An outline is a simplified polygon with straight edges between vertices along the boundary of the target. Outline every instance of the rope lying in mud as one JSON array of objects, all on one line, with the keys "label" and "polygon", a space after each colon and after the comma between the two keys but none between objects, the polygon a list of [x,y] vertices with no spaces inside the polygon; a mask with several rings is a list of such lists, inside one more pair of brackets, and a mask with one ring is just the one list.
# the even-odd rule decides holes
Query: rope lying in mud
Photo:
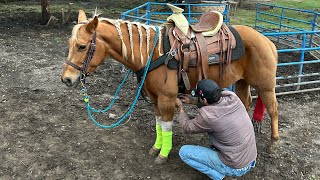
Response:
[{"label": "rope lying in mud", "polygon": [[156,30],[156,33],[153,44],[152,50],[148,59],[147,64],[145,68],[144,74],[141,81],[135,98],[133,102],[126,112],[122,115],[118,121],[110,125],[103,125],[96,121],[92,114],[92,112],[100,113],[104,113],[112,107],[119,92],[124,83],[128,78],[128,77],[131,72],[131,70],[129,70],[121,84],[119,85],[110,105],[106,108],[102,110],[92,108],[90,105],[89,100],[89,96],[85,87],[81,90],[83,95],[84,100],[86,105],[87,112],[90,118],[94,124],[102,128],[108,129],[117,127],[124,124],[121,124],[127,117],[131,115],[140,95],[142,89],[147,75],[151,60],[153,56],[154,50],[158,40],[159,36],[159,28],[155,26]]},{"label": "rope lying in mud", "polygon": [[[130,74],[131,74],[131,70],[128,70],[128,71],[125,76],[123,80],[119,86],[118,87],[112,99],[110,104],[109,105],[109,106],[104,109],[96,109],[92,107],[89,104],[89,107],[92,112],[99,113],[104,113],[111,109],[112,108],[119,93],[122,87],[127,80]],[[81,91],[81,93],[84,97],[84,101],[86,102],[89,101],[89,97],[87,93],[87,89],[85,88],[84,87]]]}]

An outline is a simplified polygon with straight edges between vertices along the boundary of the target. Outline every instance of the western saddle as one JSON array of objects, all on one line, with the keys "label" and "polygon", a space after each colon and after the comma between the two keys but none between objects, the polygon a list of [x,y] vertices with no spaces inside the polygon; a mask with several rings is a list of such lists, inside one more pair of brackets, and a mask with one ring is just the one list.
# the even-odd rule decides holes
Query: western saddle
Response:
[{"label": "western saddle", "polygon": [[169,32],[168,32],[171,48],[169,52],[175,59],[179,61],[179,82],[182,76],[183,82],[187,90],[190,90],[190,82],[187,73],[190,60],[197,60],[197,66],[198,80],[204,79],[208,78],[209,65],[208,61],[209,55],[221,53],[219,62],[220,66],[220,73],[219,71],[220,79],[222,76],[224,63],[230,63],[231,57],[232,49],[236,47],[236,41],[234,35],[230,31],[226,24],[223,23],[223,17],[221,13],[216,11],[207,12],[202,15],[201,16],[198,23],[194,25],[190,25],[185,17],[182,13],[184,10],[178,7],[168,4],[174,13],[167,18],[167,25],[169,28]]}]

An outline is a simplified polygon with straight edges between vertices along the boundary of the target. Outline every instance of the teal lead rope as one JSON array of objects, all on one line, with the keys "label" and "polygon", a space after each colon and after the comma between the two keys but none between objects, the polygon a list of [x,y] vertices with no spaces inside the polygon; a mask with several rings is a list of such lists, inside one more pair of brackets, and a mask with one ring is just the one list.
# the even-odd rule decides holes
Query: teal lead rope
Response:
[{"label": "teal lead rope", "polygon": [[[125,77],[121,83],[118,87],[109,106],[102,110],[100,109],[96,109],[92,107],[89,105],[90,110],[96,113],[104,113],[111,109],[112,108],[119,93],[122,87],[127,80],[130,74],[131,74],[131,70],[129,69],[126,75],[125,76]],[[87,93],[87,89],[84,87],[81,91],[81,95],[82,93],[84,97],[84,101],[87,102],[89,101],[89,97]]]},{"label": "teal lead rope", "polygon": [[159,28],[155,26],[156,30],[156,33],[153,44],[152,50],[149,57],[143,76],[141,81],[135,98],[129,109],[120,117],[118,121],[110,125],[103,125],[96,121],[92,114],[92,112],[101,113],[103,113],[110,109],[113,105],[117,96],[120,91],[121,88],[125,82],[128,78],[128,77],[131,72],[129,69],[124,79],[117,89],[115,94],[110,105],[106,108],[102,110],[92,108],[90,105],[89,100],[89,96],[85,87],[81,90],[86,106],[87,112],[90,118],[94,124],[102,128],[107,129],[114,128],[121,125],[121,124],[127,117],[131,115],[140,95],[149,68],[153,55],[156,44],[158,40]]}]

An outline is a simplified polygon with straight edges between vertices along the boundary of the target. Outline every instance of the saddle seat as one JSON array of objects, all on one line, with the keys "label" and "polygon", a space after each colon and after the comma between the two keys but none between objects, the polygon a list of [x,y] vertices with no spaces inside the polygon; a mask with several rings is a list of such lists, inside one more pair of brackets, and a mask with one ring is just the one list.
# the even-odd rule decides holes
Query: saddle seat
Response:
[{"label": "saddle seat", "polygon": [[203,36],[213,36],[220,30],[223,23],[223,16],[220,12],[216,11],[211,11],[203,14],[200,18],[198,23],[194,25],[190,25],[191,29],[196,32],[201,32]]},{"label": "saddle seat", "polygon": [[194,25],[189,25],[189,23],[185,16],[182,13],[184,10],[181,8],[174,6],[170,4],[166,4],[172,9],[173,13],[167,19],[168,22],[173,21],[176,27],[178,27],[185,36],[186,34],[187,36],[189,27],[196,33],[201,32],[203,36],[207,37],[212,36],[213,36],[220,30],[223,23],[223,16],[220,12],[216,11],[212,11],[202,14],[200,18],[198,23]]}]

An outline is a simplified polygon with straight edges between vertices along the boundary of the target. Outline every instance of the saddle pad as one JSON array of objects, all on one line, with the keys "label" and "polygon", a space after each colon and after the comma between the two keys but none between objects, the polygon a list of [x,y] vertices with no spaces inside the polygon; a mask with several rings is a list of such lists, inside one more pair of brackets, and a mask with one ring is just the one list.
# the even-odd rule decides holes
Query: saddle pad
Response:
[{"label": "saddle pad", "polygon": [[[245,51],[243,42],[239,34],[233,27],[229,27],[230,30],[233,34],[236,40],[236,46],[233,50],[232,48],[232,53],[231,60],[237,60],[241,58],[244,54]],[[158,60],[152,61],[148,70],[148,72],[152,71],[154,69],[164,64],[166,57],[166,55],[162,55]],[[168,27],[164,26],[166,30],[165,31],[166,33],[163,38],[163,44],[164,52],[168,52],[170,48],[170,45],[168,33]],[[209,57],[208,64],[210,65],[219,64],[220,55],[218,54],[211,54]],[[167,67],[171,69],[178,69],[179,63],[175,58],[172,58],[168,63]],[[144,68],[141,68],[139,71],[135,72],[137,76],[138,77],[142,76],[144,72]],[[189,66],[196,66],[196,60],[190,60],[189,62]]]}]

